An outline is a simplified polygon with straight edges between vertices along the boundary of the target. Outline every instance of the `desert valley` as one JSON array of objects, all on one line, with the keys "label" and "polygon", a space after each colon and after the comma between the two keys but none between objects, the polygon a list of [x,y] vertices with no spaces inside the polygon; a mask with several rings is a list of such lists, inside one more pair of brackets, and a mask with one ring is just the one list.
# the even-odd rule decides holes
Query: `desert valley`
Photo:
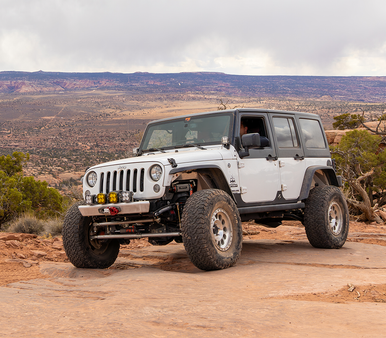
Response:
[{"label": "desert valley", "polygon": [[143,131],[149,121],[166,117],[227,108],[245,107],[302,111],[319,114],[322,118],[325,129],[332,129],[333,117],[345,113],[364,114],[369,121],[375,119],[386,111],[386,77],[339,77],[241,76],[212,73],[153,74],[147,73],[122,74],[104,73],[46,73],[0,72],[0,155],[10,154],[14,151],[28,152],[31,156],[26,168],[26,174],[48,182],[50,186],[65,190],[70,186],[79,185],[79,180],[86,167],[105,161],[132,156],[132,149],[138,145]]}]

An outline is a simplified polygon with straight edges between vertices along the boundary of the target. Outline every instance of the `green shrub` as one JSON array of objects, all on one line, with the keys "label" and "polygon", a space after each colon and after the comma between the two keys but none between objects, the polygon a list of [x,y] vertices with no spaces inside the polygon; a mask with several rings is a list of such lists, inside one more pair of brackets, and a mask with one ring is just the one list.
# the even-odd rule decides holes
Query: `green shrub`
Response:
[{"label": "green shrub", "polygon": [[17,152],[13,152],[12,156],[0,156],[0,230],[2,225],[12,220],[26,212],[32,213],[39,218],[42,219],[61,216],[65,210],[65,206],[63,198],[56,189],[48,187],[47,182],[38,181],[31,177],[24,177],[22,170],[22,166],[28,159],[30,155]]}]

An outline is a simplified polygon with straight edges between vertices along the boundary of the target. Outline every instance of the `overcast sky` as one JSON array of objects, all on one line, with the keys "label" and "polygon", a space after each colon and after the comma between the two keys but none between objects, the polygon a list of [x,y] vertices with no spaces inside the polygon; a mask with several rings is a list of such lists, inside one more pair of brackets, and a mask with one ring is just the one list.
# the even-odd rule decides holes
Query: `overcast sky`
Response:
[{"label": "overcast sky", "polygon": [[100,72],[106,71],[129,73],[139,71],[156,73],[206,71],[248,75],[337,75],[386,76],[386,0],[165,0],[0,0],[0,71],[31,71]]}]

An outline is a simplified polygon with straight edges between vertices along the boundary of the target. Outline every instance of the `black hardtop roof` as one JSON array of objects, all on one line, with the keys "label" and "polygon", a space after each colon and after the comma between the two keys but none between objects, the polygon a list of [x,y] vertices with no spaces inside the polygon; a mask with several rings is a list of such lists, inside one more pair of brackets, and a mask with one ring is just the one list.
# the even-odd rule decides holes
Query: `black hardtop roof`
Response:
[{"label": "black hardtop roof", "polygon": [[304,117],[320,119],[319,115],[311,113],[300,112],[292,111],[276,110],[268,109],[246,108],[237,108],[233,109],[223,110],[204,112],[191,114],[183,115],[167,118],[156,120],[149,122],[149,124],[171,121],[178,119],[190,117],[195,117],[207,115],[227,113],[231,113],[235,114],[236,112],[243,113],[248,112],[257,113],[280,114],[289,114]]}]

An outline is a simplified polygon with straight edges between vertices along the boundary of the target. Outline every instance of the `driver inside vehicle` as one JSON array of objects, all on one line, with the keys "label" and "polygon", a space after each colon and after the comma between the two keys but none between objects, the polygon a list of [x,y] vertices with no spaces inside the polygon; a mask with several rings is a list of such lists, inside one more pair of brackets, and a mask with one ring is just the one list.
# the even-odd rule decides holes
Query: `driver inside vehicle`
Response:
[{"label": "driver inside vehicle", "polygon": [[242,137],[243,135],[248,133],[248,127],[245,123],[244,120],[241,120],[240,127],[240,136]]},{"label": "driver inside vehicle", "polygon": [[241,119],[240,124],[240,137],[248,133],[259,133],[260,137],[261,145],[261,147],[266,147],[270,145],[269,138],[265,137],[265,133],[264,122],[261,118],[257,118],[253,119]]}]

